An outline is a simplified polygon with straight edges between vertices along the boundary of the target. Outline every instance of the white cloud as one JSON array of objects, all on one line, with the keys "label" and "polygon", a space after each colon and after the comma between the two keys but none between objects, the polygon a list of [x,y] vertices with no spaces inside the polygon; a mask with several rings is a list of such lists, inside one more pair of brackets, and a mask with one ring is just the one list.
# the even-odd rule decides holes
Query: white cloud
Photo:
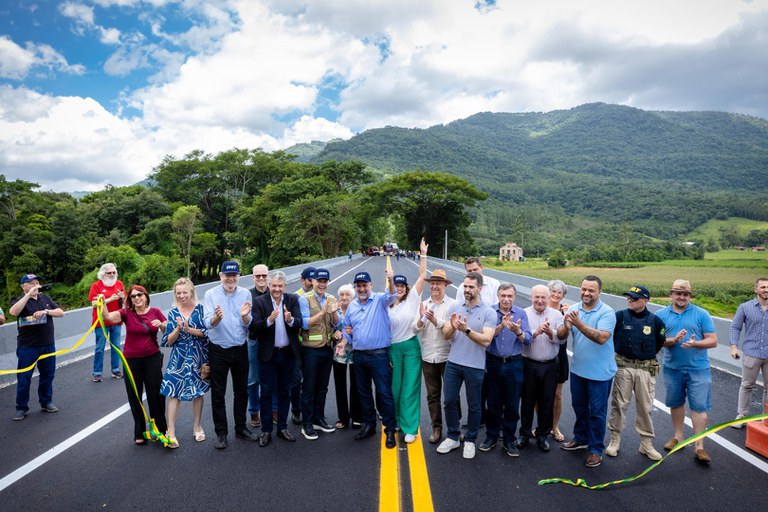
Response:
[{"label": "white cloud", "polygon": [[85,68],[80,64],[70,65],[62,55],[46,44],[27,43],[25,49],[19,46],[7,36],[0,36],[0,78],[16,80],[21,80],[27,77],[29,73],[36,69],[45,68],[51,71],[58,71],[68,74],[80,75],[84,73]]},{"label": "white cloud", "polygon": [[[233,0],[229,1],[181,0],[177,3],[193,25],[186,31],[174,33],[162,15],[149,6],[165,5],[173,0],[95,0],[89,5],[68,0],[59,9],[82,31],[88,31],[106,45],[119,45],[102,66],[111,77],[152,69],[146,87],[120,92],[118,114],[111,114],[90,99],[41,95],[20,87],[0,89],[0,118],[0,165],[36,175],[55,170],[66,183],[138,182],[166,154],[181,156],[196,148],[213,153],[234,147],[260,147],[269,151],[300,142],[350,137],[355,131],[387,125],[422,127],[448,122],[482,111],[548,111],[594,101],[621,103],[647,109],[729,110],[768,117],[768,55],[765,51],[765,28],[768,24],[768,0],[719,0],[704,7],[699,0],[654,0],[617,2],[602,0],[518,2],[498,1],[493,9],[476,8],[474,1],[450,2],[443,0]],[[38,68],[82,73],[82,67],[71,66],[52,47],[30,43],[23,47],[0,35],[0,78],[21,80]],[[122,8],[140,18],[141,23],[121,30],[101,27],[93,6]]]}]

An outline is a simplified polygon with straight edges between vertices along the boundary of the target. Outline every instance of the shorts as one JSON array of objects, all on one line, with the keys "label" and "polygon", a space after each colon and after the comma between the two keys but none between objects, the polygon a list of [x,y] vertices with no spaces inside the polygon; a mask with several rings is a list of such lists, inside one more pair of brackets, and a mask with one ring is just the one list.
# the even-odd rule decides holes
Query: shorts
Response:
[{"label": "shorts", "polygon": [[690,410],[696,412],[707,412],[711,409],[710,398],[710,394],[712,378],[710,369],[688,370],[682,370],[670,369],[665,366],[663,370],[664,384],[666,393],[665,400],[665,405],[671,408],[685,406],[686,395]]}]

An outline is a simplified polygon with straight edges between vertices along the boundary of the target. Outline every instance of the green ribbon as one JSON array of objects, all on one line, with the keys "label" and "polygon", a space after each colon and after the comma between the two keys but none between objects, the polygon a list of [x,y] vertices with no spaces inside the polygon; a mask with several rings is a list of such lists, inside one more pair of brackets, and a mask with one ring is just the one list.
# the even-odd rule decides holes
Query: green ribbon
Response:
[{"label": "green ribbon", "polygon": [[580,487],[591,490],[599,490],[614,485],[632,482],[644,476],[657,467],[669,457],[676,452],[688,445],[706,437],[724,428],[734,425],[768,419],[768,414],[760,414],[752,416],[731,420],[708,428],[699,433],[692,436],[679,443],[665,456],[661,460],[657,461],[640,473],[634,476],[627,478],[603,483],[595,485],[588,485],[585,479],[579,478],[575,481],[563,478],[552,478],[539,480],[537,485],[543,485],[557,483],[562,483],[576,487]]}]

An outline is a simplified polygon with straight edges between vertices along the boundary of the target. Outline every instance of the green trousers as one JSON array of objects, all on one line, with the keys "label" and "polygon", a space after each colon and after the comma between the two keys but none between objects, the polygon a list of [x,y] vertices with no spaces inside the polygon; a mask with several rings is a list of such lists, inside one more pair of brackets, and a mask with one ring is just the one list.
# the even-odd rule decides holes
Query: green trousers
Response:
[{"label": "green trousers", "polygon": [[389,357],[393,368],[392,373],[392,391],[394,399],[397,423],[403,434],[418,434],[420,418],[421,378],[421,351],[419,339],[415,336],[405,341],[392,344],[389,351]]}]

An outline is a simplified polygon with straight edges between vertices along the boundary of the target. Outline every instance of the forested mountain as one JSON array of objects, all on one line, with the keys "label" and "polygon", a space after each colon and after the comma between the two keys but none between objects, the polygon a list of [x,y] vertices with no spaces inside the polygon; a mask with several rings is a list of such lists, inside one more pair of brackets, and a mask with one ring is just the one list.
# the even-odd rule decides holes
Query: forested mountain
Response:
[{"label": "forested mountain", "polygon": [[448,172],[464,178],[481,190],[488,192],[491,198],[474,212],[478,239],[490,248],[505,239],[525,242],[529,249],[548,251],[556,240],[569,250],[595,243],[612,243],[631,232],[631,241],[671,240],[713,217],[737,216],[762,220],[768,219],[768,120],[723,112],[652,112],[629,107],[597,103],[546,113],[481,113],[454,122],[425,129],[386,128],[369,130],[348,140],[329,143],[312,161],[361,160],[378,173],[393,174],[416,169]]}]

